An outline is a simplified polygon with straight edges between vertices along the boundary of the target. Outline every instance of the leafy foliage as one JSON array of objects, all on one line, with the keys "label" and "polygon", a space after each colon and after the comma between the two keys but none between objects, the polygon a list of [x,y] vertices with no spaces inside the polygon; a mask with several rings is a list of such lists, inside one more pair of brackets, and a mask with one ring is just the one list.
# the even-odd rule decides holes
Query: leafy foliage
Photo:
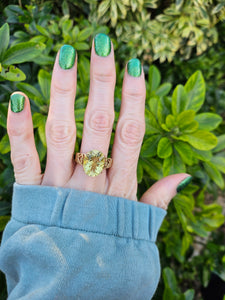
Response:
[{"label": "leafy foliage", "polygon": [[[115,118],[109,151],[110,156],[120,110],[122,85],[125,63],[130,57],[141,56],[146,76],[146,86],[147,90],[145,114],[146,130],[137,168],[138,186],[138,198],[157,180],[170,174],[186,172],[194,177],[193,183],[175,197],[169,207],[167,216],[160,230],[158,242],[163,270],[161,294],[153,299],[194,299],[195,290],[190,290],[186,282],[198,290],[200,284],[207,285],[212,270],[224,278],[223,270],[225,266],[224,249],[216,235],[216,230],[224,224],[224,217],[221,206],[213,201],[206,203],[205,196],[210,190],[216,198],[218,191],[224,190],[225,156],[225,140],[223,115],[219,115],[224,106],[221,96],[224,92],[221,87],[224,83],[222,45],[210,49],[202,55],[197,57],[218,41],[217,23],[225,16],[224,1],[192,1],[118,0],[108,1],[86,0],[82,2],[77,0],[59,1],[52,1],[36,4],[27,0],[28,4],[23,7],[16,5],[9,5],[4,8],[5,22],[0,28],[0,78],[0,232],[10,218],[12,187],[14,180],[14,175],[10,157],[10,146],[6,128],[9,95],[16,89],[25,92],[30,99],[35,139],[43,173],[45,168],[47,148],[45,134],[45,125],[49,108],[51,75],[55,54],[63,44],[69,44],[75,47],[79,55],[78,68],[77,93],[74,110],[77,130],[77,137],[75,152],[79,150],[82,138],[84,115],[88,97],[90,58],[90,51],[93,38],[99,31],[110,35],[115,49],[117,81],[115,92]],[[193,245],[198,237],[206,240],[202,254],[195,256]],[[215,86],[220,83],[219,91],[216,95]],[[154,60],[160,68],[155,65],[148,66]],[[173,62],[172,67],[169,63],[159,64],[166,61]],[[162,83],[161,72],[166,80]],[[196,282],[196,276],[202,280]],[[4,295],[5,297],[6,289],[2,288]],[[197,56],[193,56],[195,49]]]},{"label": "leafy foliage", "polygon": [[126,42],[130,47],[130,56],[145,54],[145,58],[150,62],[159,59],[161,63],[167,60],[171,62],[178,51],[185,59],[189,58],[193,50],[196,49],[197,56],[201,54],[214,43],[218,42],[218,33],[214,25],[225,17],[225,1],[205,1],[201,0],[197,1],[183,1],[126,0],[122,1],[116,0],[111,1],[107,0],[100,1],[96,0],[86,0],[90,5],[90,10],[89,20],[102,23],[107,25],[110,21],[111,28],[115,28],[116,35],[119,42]]}]

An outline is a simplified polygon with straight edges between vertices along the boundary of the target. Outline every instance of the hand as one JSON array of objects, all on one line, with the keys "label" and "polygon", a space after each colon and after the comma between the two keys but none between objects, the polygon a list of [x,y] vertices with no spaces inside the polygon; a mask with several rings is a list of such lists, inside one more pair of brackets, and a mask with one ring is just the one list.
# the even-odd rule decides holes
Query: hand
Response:
[{"label": "hand", "polygon": [[[74,161],[74,152],[76,137],[76,129],[74,113],[74,103],[76,92],[78,53],[70,46],[64,46],[57,54],[52,75],[50,103],[46,125],[47,159],[45,173],[41,174],[40,163],[34,140],[32,118],[29,100],[27,96],[21,92],[16,92],[12,94],[8,111],[7,127],[11,148],[11,158],[14,169],[15,179],[18,184],[27,185],[39,185],[54,186],[89,191],[121,197],[137,201],[137,179],[136,172],[139,155],[145,131],[145,100],[146,94],[144,73],[139,60],[132,61],[126,67],[122,90],[122,100],[120,114],[116,129],[112,152],[113,166],[95,177],[90,177],[84,172],[83,167]],[[113,45],[108,37],[100,34],[93,40],[91,53],[90,90],[88,102],[85,113],[83,135],[80,153],[86,153],[91,150],[96,149],[100,151],[107,157],[114,120],[114,91],[116,79]],[[166,209],[170,201],[176,194],[178,184],[190,175],[183,173],[169,176],[160,180],[144,193],[140,201]],[[14,94],[19,94],[25,97],[23,110],[19,112],[14,112],[9,108],[18,106]],[[105,51],[104,56],[97,55],[96,51],[101,51]],[[129,75],[128,71],[134,71],[136,76]],[[132,63],[137,63],[133,70]]]}]

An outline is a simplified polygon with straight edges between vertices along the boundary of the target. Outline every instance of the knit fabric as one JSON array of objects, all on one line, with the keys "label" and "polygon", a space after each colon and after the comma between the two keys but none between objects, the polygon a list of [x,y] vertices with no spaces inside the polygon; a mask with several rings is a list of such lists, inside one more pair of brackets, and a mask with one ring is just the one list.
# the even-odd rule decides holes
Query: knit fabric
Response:
[{"label": "knit fabric", "polygon": [[0,252],[0,268],[6,275],[8,294],[8,300],[70,300],[74,299],[89,300],[150,300],[155,292],[160,278],[160,265],[158,249],[155,243],[158,231],[166,214],[166,210],[143,203],[122,198],[86,191],[50,186],[22,185],[13,183],[12,216],[4,231]]}]

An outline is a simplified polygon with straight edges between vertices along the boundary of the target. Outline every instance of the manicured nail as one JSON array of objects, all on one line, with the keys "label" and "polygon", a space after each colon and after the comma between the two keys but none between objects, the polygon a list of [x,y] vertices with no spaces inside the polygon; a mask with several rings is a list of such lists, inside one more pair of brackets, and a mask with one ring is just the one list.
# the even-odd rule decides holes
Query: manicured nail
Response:
[{"label": "manicured nail", "polygon": [[188,176],[190,177],[187,177],[182,181],[180,183],[177,187],[177,193],[178,193],[182,190],[191,182],[193,177],[192,176]]},{"label": "manicured nail", "polygon": [[95,50],[96,54],[100,56],[104,56],[104,57],[109,55],[111,51],[111,41],[108,35],[101,33],[100,33],[96,35],[94,40]]},{"label": "manicured nail", "polygon": [[15,113],[17,113],[23,110],[24,108],[25,97],[23,95],[19,94],[14,94],[10,96],[10,102],[11,110]]},{"label": "manicured nail", "polygon": [[76,55],[76,51],[73,46],[67,45],[63,45],[60,50],[59,57],[59,64],[61,68],[65,70],[67,69],[71,69],[74,65]]},{"label": "manicured nail", "polygon": [[128,74],[134,77],[139,77],[141,75],[142,69],[141,63],[139,59],[135,58],[130,60],[129,59],[127,66]]}]

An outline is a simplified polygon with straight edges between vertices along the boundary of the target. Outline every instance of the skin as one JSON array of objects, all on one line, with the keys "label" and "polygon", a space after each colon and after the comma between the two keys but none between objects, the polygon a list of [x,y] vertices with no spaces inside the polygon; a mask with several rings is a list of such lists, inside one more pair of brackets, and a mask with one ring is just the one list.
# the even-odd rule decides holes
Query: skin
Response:
[{"label": "skin", "polygon": [[[59,56],[59,51],[56,58],[52,75],[50,105],[46,124],[47,158],[45,173],[41,174],[40,163],[34,140],[32,118],[29,99],[25,94],[19,91],[15,92],[25,96],[25,103],[23,111],[16,113],[12,112],[9,104],[7,122],[7,127],[11,148],[11,160],[14,168],[15,180],[18,184],[27,185],[38,185],[55,186],[95,192],[108,195],[122,197],[132,200],[137,201],[137,181],[136,172],[139,155],[145,131],[145,100],[146,94],[145,81],[143,69],[140,77],[133,77],[128,74],[126,65],[123,82],[121,108],[116,130],[112,152],[113,166],[94,178],[86,175],[81,165],[74,163],[74,152],[76,137],[76,128],[74,114],[74,104],[76,92],[78,52],[73,68],[66,70],[61,69],[58,62]],[[83,134],[80,152],[85,153],[93,149],[100,150],[107,158],[114,118],[114,92],[116,76],[113,45],[111,42],[111,53],[106,57],[100,57],[95,53],[93,40],[91,53],[90,86],[89,98],[85,113]],[[176,194],[176,189],[179,183],[190,174],[182,173],[166,177],[158,181],[142,195],[140,202],[146,203],[166,209],[170,201]]]}]

